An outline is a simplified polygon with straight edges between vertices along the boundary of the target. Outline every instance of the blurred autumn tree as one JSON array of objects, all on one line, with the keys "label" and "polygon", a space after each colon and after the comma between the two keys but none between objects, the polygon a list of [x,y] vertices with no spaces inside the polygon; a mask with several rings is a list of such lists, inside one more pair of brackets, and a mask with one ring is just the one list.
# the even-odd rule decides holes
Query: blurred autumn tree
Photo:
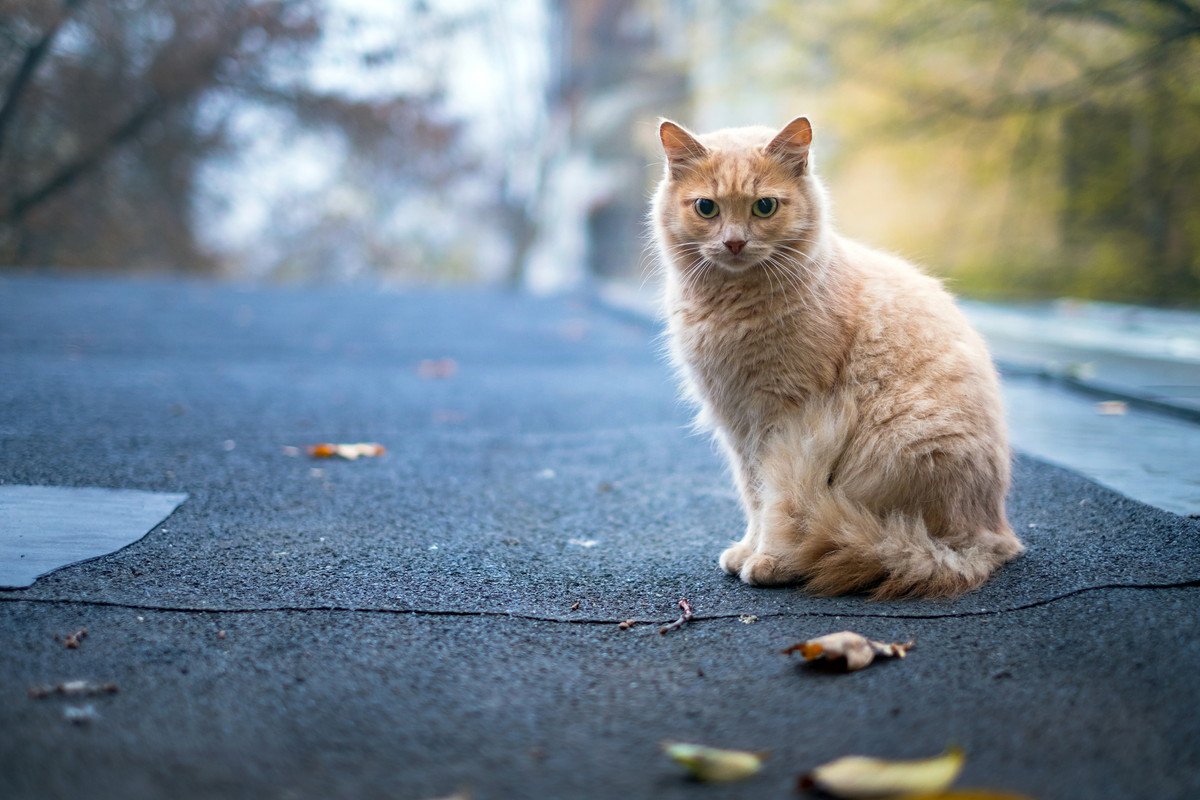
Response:
[{"label": "blurred autumn tree", "polygon": [[[933,174],[972,172],[975,185],[945,205],[945,214],[963,220],[978,206],[999,221],[991,252],[951,272],[960,288],[978,293],[1008,296],[1071,295],[1169,304],[1200,303],[1200,3],[1192,0],[843,0],[810,4],[801,15],[791,3],[773,3],[759,20],[786,29],[800,57],[784,69],[792,79],[811,81],[814,72],[836,76],[826,90],[832,112],[842,123],[846,150],[904,138],[912,162]],[[968,229],[947,225],[947,236]]]},{"label": "blurred autumn tree", "polygon": [[[439,156],[452,147],[457,129],[436,115],[437,85],[421,85],[411,92],[366,98],[315,89],[304,72],[328,25],[327,9],[317,0],[199,0],[182,4],[165,0],[0,0],[0,265],[212,271],[217,262],[196,234],[197,185],[205,162],[229,148],[231,121],[249,105],[282,110],[299,125],[337,130],[362,169],[429,176]],[[394,48],[358,54],[362,70],[397,56]],[[319,227],[325,220],[309,218],[309,227]]]}]

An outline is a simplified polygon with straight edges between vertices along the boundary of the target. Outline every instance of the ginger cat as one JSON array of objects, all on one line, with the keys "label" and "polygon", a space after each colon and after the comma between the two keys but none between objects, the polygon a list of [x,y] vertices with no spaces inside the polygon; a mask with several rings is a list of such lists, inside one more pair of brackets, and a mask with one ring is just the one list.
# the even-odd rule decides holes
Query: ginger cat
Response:
[{"label": "ginger cat", "polygon": [[801,582],[818,594],[837,594],[870,590],[874,598],[952,597],[979,587],[995,569],[1024,550],[1005,518],[1004,499],[1010,480],[1010,459],[996,373],[988,352],[940,283],[903,260],[840,237],[831,227],[823,188],[811,169],[809,120],[799,117],[779,131],[759,127],[727,129],[696,136],[669,120],[659,126],[667,170],[653,200],[652,219],[666,274],[665,298],[671,353],[687,392],[700,406],[699,424],[712,429],[730,463],[748,523],[744,536],[721,554],[720,567],[752,586]]}]

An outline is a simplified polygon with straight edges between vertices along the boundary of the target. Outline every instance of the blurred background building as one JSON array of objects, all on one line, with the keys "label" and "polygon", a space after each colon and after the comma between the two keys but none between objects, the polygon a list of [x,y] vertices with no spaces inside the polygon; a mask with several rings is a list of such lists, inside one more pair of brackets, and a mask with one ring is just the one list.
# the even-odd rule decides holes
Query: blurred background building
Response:
[{"label": "blurred background building", "polygon": [[656,119],[667,115],[701,130],[736,124],[781,125],[802,112],[814,121],[818,170],[830,186],[840,227],[849,234],[918,260],[966,295],[1007,300],[1067,296],[1177,306],[1200,304],[1200,3],[1190,0],[595,0],[591,2],[366,0],[0,0],[0,266],[9,269],[175,272],[269,281],[468,281],[567,289],[598,277],[640,280],[653,266],[643,251],[645,202],[659,172]]}]

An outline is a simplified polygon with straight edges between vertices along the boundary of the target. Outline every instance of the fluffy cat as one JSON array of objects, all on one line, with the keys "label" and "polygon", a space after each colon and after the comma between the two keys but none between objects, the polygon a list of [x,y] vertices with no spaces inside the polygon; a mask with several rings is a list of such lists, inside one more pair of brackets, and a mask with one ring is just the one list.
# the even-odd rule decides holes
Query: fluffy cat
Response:
[{"label": "fluffy cat", "polygon": [[659,127],[667,168],[653,201],[652,215],[660,256],[666,267],[665,301],[671,354],[687,392],[700,406],[699,424],[713,430],[731,466],[747,520],[745,535],[721,554],[720,567],[752,586],[801,582],[818,594],[837,594],[870,590],[875,598],[952,597],[980,586],[995,569],[1024,550],[1006,520],[1004,501],[1010,478],[1010,459],[996,373],[988,352],[941,284],[901,259],[840,237],[831,227],[824,190],[810,167],[811,125],[799,117],[779,131],[759,127],[728,129],[698,136],[667,120]]}]

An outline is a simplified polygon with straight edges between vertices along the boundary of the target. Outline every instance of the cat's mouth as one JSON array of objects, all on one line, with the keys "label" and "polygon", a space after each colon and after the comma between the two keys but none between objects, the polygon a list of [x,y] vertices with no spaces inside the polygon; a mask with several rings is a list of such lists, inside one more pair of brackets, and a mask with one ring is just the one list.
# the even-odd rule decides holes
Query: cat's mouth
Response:
[{"label": "cat's mouth", "polygon": [[709,260],[721,269],[734,274],[742,273],[759,265],[766,259],[768,253],[764,248],[747,245],[738,253],[733,253],[723,248],[714,254]]}]

